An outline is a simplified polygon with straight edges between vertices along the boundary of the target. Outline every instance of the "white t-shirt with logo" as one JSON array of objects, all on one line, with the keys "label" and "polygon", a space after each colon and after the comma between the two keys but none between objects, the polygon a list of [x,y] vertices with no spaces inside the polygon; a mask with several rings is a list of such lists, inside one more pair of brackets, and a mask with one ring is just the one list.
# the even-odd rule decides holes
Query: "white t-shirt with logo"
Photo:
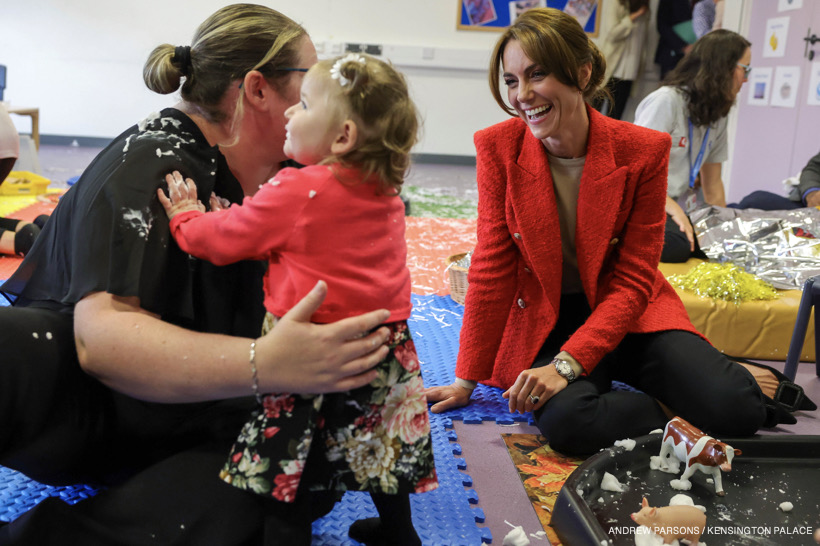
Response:
[{"label": "white t-shirt with logo", "polygon": [[[677,200],[689,187],[690,160],[689,150],[691,146],[691,162],[694,164],[703,142],[707,126],[693,126],[692,137],[693,142],[689,143],[689,133],[687,99],[683,92],[674,87],[664,86],[645,97],[637,107],[634,124],[671,134],[672,142],[670,154],[667,193],[670,197]],[[724,117],[712,125],[705,148],[702,165],[709,163],[722,163],[728,159],[728,143],[727,128],[728,118]]]}]

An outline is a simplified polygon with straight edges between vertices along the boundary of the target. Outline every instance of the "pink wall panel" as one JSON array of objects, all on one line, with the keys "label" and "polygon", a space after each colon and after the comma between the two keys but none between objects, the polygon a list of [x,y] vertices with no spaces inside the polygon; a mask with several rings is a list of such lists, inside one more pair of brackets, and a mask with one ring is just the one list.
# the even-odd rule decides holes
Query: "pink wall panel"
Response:
[{"label": "pink wall panel", "polygon": [[[811,64],[806,55],[806,43],[803,39],[809,30],[820,35],[820,25],[817,21],[820,10],[815,10],[816,0],[807,0],[801,9],[778,12],[778,0],[759,1],[753,2],[748,38],[752,43],[752,64],[753,68],[770,67],[774,73],[777,66],[796,66],[800,68],[800,80],[797,92],[797,101],[794,108],[748,105],[750,82],[744,85],[738,97],[738,120],[735,138],[730,187],[726,201],[735,202],[752,191],[761,189],[783,194],[782,180],[797,174],[810,158],[820,150],[820,106],[807,106],[807,96]],[[763,57],[763,41],[769,38],[766,34],[767,20],[777,17],[789,17],[789,25],[787,46],[783,57]],[[817,54],[813,62],[820,62],[820,43],[815,48]]]}]

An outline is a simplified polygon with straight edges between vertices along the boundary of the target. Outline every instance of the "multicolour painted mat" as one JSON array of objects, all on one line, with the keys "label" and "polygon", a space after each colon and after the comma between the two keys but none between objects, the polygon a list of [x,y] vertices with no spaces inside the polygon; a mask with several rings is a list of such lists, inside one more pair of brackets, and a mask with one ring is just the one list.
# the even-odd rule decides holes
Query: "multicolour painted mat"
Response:
[{"label": "multicolour painted mat", "polygon": [[559,546],[561,542],[550,525],[552,511],[559,492],[564,483],[571,473],[582,463],[583,459],[564,456],[551,449],[546,443],[546,438],[540,435],[526,434],[502,434],[512,461],[518,472],[528,496],[552,546]]}]

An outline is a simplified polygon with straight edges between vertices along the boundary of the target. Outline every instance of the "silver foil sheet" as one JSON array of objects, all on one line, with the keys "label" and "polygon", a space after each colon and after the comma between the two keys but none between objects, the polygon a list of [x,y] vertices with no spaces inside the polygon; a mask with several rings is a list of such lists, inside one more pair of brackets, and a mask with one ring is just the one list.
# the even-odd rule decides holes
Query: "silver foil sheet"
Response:
[{"label": "silver foil sheet", "polygon": [[755,275],[779,289],[802,289],[805,280],[820,273],[820,210],[813,208],[802,208],[789,211],[764,211],[753,209],[744,210],[711,206],[705,206],[690,213],[701,248],[710,260],[722,263],[729,262]]}]

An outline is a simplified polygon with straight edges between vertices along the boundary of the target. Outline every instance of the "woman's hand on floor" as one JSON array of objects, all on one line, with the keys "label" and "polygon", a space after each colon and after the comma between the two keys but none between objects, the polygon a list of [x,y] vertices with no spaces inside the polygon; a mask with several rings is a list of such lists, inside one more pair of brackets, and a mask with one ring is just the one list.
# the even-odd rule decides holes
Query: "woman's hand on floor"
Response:
[{"label": "woman's hand on floor", "polygon": [[425,389],[425,394],[428,402],[435,402],[431,409],[432,413],[441,413],[448,410],[466,406],[469,404],[472,391],[454,383],[447,386],[442,386],[432,387]]},{"label": "woman's hand on floor", "polygon": [[553,365],[543,366],[522,371],[513,386],[503,393],[503,397],[509,400],[509,409],[511,413],[518,411],[522,413],[535,411],[540,408],[553,396],[568,386],[567,380],[558,373]]},{"label": "woman's hand on floor", "polygon": [[257,341],[256,354],[260,392],[324,393],[350,390],[369,384],[378,375],[373,367],[386,357],[389,349],[385,344],[389,337],[389,329],[383,328],[370,332],[389,318],[388,310],[379,310],[327,324],[317,324],[310,322],[311,316],[321,304],[327,292],[326,284],[320,281],[311,292],[282,317],[271,331]]}]

